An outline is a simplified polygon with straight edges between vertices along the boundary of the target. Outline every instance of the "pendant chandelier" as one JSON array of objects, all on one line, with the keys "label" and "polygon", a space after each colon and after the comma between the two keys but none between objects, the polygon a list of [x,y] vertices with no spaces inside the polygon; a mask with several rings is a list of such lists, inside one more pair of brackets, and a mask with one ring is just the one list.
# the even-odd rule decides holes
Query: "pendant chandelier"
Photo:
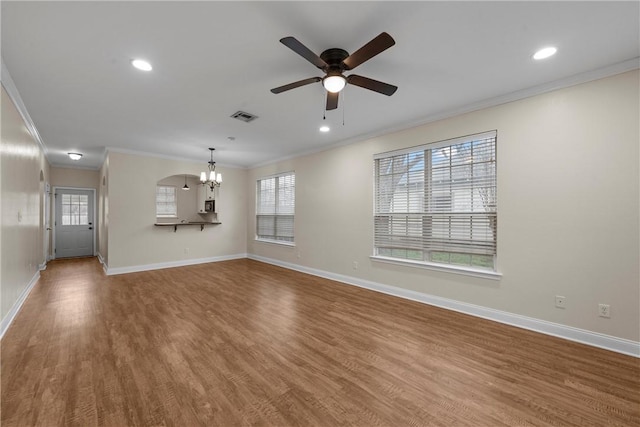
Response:
[{"label": "pendant chandelier", "polygon": [[201,172],[200,177],[200,182],[204,185],[208,185],[211,189],[211,191],[220,186],[222,181],[222,177],[221,173],[216,173],[216,164],[213,158],[213,153],[215,150],[215,148],[209,148],[210,152],[210,160],[208,163],[208,172]]}]

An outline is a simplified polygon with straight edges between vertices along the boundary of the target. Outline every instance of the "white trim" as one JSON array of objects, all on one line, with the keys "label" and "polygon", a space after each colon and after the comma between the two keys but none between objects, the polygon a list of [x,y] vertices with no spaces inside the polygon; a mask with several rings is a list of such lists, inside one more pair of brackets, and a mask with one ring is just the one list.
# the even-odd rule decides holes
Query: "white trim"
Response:
[{"label": "white trim", "polygon": [[247,254],[245,252],[240,254],[236,254],[212,257],[195,259],[191,259],[176,261],[172,261],[160,263],[113,268],[107,267],[106,272],[107,275],[114,275],[145,271],[177,267],[200,264],[224,261],[247,258]]},{"label": "white trim", "polygon": [[[197,160],[196,159],[151,152],[141,151],[110,146],[105,148],[104,158],[106,158],[109,153],[116,153],[139,156],[150,157],[192,163],[205,164],[209,160],[203,157],[203,159]],[[234,169],[248,169],[247,167],[222,163],[216,160],[216,166]]]},{"label": "white trim", "polygon": [[39,271],[43,271],[46,270],[47,266],[47,262],[46,259],[43,263],[38,265],[38,267]]},{"label": "white trim", "polygon": [[373,255],[369,258],[375,261],[399,265],[425,269],[462,275],[480,278],[496,280],[499,280],[503,277],[501,273],[485,270],[476,269],[469,267],[450,265],[438,264],[419,261],[406,260],[381,256]]},{"label": "white trim", "polygon": [[270,244],[281,245],[281,246],[296,247],[295,242],[281,241],[271,239],[267,239],[259,238],[256,235],[255,240],[257,242]]},{"label": "white trim", "polygon": [[373,154],[374,160],[383,159],[394,156],[428,150],[436,150],[440,148],[461,144],[481,141],[489,139],[497,139],[497,130],[492,130],[479,133],[437,141],[430,142],[410,147]]},{"label": "white trim", "polygon": [[24,121],[27,128],[32,136],[38,143],[43,152],[46,159],[49,160],[48,157],[49,152],[42,139],[38,131],[25,106],[17,88],[3,60],[1,60],[1,72],[0,77],[1,83]]},{"label": "white trim", "polygon": [[265,161],[249,166],[248,170],[278,163],[283,161],[318,153],[385,135],[413,128],[460,115],[528,98],[550,92],[628,72],[640,68],[640,58],[636,57],[632,59],[543,84],[480,101],[430,115],[416,121],[409,122],[377,131],[363,134],[332,144],[301,151],[272,160]]},{"label": "white trim", "polygon": [[1,340],[5,333],[8,329],[19,312],[23,304],[40,277],[40,271],[38,270],[34,275],[29,283],[25,288],[7,314],[0,323],[0,338]]},{"label": "white trim", "polygon": [[108,272],[108,267],[103,258],[100,252],[98,252],[97,255],[98,260],[101,264],[106,275]]},{"label": "white trim", "polygon": [[640,358],[640,342],[625,339],[538,319],[467,303],[379,283],[281,261],[252,254],[248,254],[247,258],[267,263],[351,285],[398,297],[451,310],[548,335]]},{"label": "white trim", "polygon": [[268,179],[282,177],[290,175],[295,175],[295,170],[290,170],[292,171],[288,171],[276,173],[260,177],[256,179],[256,183],[262,180],[266,180]]}]

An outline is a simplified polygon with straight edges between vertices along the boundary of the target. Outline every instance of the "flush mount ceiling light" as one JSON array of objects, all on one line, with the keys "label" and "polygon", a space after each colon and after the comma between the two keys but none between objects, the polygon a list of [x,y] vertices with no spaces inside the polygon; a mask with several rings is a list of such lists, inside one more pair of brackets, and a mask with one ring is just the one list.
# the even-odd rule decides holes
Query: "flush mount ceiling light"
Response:
[{"label": "flush mount ceiling light", "polygon": [[132,59],[131,64],[136,68],[143,71],[151,71],[152,67],[150,63],[144,60],[140,59]]},{"label": "flush mount ceiling light", "polygon": [[83,155],[80,153],[78,153],[70,152],[66,154],[68,154],[69,158],[75,161],[76,161],[82,158]]},{"label": "flush mount ceiling light", "polygon": [[330,130],[329,126],[324,125],[319,128],[320,133],[321,132],[329,132]]},{"label": "flush mount ceiling light", "polygon": [[539,50],[533,55],[533,59],[538,60],[540,60],[548,58],[552,56],[557,52],[557,48],[553,47],[549,46],[551,47],[546,47]]},{"label": "flush mount ceiling light", "polygon": [[340,75],[332,75],[325,77],[322,81],[324,87],[328,92],[335,93],[339,92],[344,88],[346,84],[346,80],[344,76]]},{"label": "flush mount ceiling light", "polygon": [[202,185],[206,185],[210,186],[212,192],[215,188],[220,186],[222,181],[222,177],[221,173],[216,173],[216,165],[214,160],[213,162],[213,153],[215,150],[215,148],[209,148],[210,152],[210,160],[208,163],[208,172],[201,172],[200,177],[200,181]]}]

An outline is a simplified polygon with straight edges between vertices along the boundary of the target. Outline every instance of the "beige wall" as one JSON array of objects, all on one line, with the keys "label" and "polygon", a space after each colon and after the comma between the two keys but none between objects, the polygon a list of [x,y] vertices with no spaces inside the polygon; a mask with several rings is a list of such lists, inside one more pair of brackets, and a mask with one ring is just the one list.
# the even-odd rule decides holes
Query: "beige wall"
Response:
[{"label": "beige wall", "polygon": [[[362,142],[250,170],[246,188],[248,196],[247,247],[249,253],[282,261],[385,284],[636,341],[640,341],[639,212],[639,71],[634,71],[375,138]],[[470,277],[372,261],[373,154],[485,131],[498,130],[498,270],[504,275],[500,281]],[[255,242],[255,182],[260,177],[291,170],[296,171],[296,247]],[[608,319],[597,317],[597,303],[610,303],[612,316]],[[554,295],[565,295],[567,307],[561,310],[554,307]],[[353,261],[359,262],[359,270],[352,269]]]},{"label": "beige wall", "polygon": [[51,167],[51,180],[52,186],[63,187],[68,187],[87,188],[98,189],[100,182],[100,173],[96,170],[92,170],[72,168]]},{"label": "beige wall", "polygon": [[198,226],[182,226],[175,233],[171,227],[156,227],[155,190],[158,181],[168,176],[188,174],[197,176],[205,164],[194,163],[120,153],[110,152],[108,156],[108,265],[110,269],[187,260],[234,255],[246,253],[246,169],[220,168],[225,180],[219,191],[216,203],[220,225],[206,226],[203,232]]},{"label": "beige wall", "polygon": [[37,142],[29,132],[21,116],[3,86],[1,93],[1,106],[2,116],[1,120],[0,179],[1,206],[0,229],[1,250],[0,285],[0,317],[4,319],[36,274],[40,264],[45,264],[44,237],[42,229],[44,206],[44,185],[49,179],[49,165]]}]

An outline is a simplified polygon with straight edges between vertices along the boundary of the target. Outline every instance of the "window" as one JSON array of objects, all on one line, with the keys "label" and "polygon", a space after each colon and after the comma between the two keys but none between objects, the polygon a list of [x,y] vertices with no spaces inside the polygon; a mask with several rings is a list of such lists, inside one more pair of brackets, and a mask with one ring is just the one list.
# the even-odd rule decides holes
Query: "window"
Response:
[{"label": "window", "polygon": [[62,194],[62,199],[61,203],[62,207],[62,225],[89,225],[88,208],[88,195],[66,194]]},{"label": "window", "polygon": [[294,243],[294,222],[295,200],[295,173],[289,172],[275,176],[258,180],[257,185],[256,224],[256,239],[261,240]]},{"label": "window", "polygon": [[156,217],[177,217],[177,209],[176,186],[168,186],[158,185],[156,188]]},{"label": "window", "polygon": [[498,134],[494,131],[377,155],[374,157],[375,179],[374,236],[374,256],[414,261],[429,264],[448,264],[495,271],[497,232],[496,168],[496,138]]}]

